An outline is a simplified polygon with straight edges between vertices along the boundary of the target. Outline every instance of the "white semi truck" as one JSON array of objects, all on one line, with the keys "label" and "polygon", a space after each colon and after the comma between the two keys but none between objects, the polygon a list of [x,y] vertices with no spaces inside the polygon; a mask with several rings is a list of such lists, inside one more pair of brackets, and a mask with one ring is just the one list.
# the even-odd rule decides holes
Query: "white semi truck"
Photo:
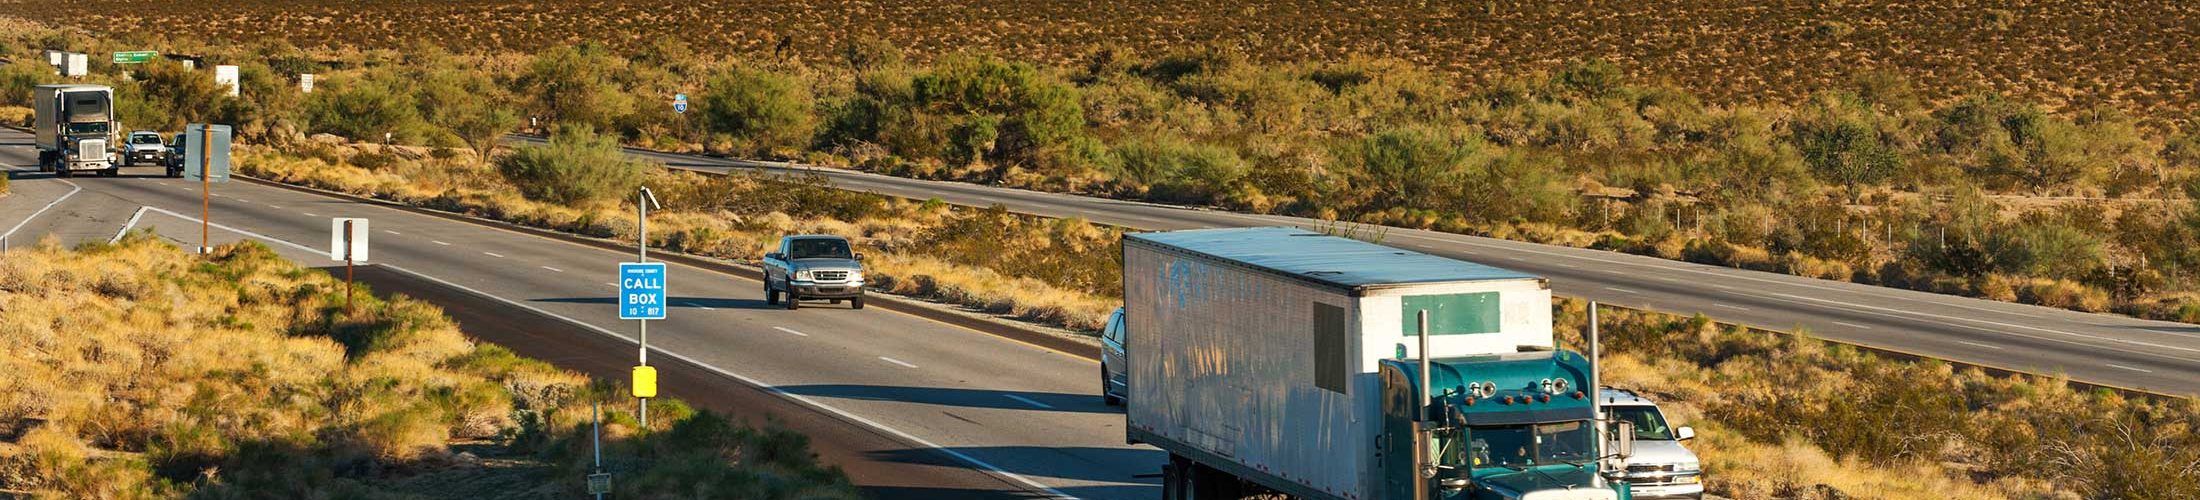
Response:
[{"label": "white semi truck", "polygon": [[1632,443],[1624,433],[1608,449],[1598,437],[1591,361],[1579,354],[1554,348],[1551,295],[1547,279],[1503,269],[1290,228],[1241,228],[1129,234],[1123,240],[1127,439],[1159,447],[1171,455],[1162,473],[1164,500],[1234,498],[1281,493],[1296,498],[1351,500],[1613,500],[1627,498],[1625,485],[1607,484],[1598,471],[1603,459],[1626,453]]},{"label": "white semi truck", "polygon": [[93,171],[108,175],[117,174],[120,164],[114,150],[119,125],[114,114],[113,90],[108,86],[81,84],[37,85],[34,94],[34,132],[40,170],[66,177],[77,171]]}]

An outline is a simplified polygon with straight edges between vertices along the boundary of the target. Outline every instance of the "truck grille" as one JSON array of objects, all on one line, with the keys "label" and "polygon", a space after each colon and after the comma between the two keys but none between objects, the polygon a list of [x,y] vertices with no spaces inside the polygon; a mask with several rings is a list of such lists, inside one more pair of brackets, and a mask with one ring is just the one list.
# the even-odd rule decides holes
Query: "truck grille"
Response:
[{"label": "truck grille", "polygon": [[848,277],[848,271],[816,271],[812,273],[814,280],[824,282],[836,282],[845,281]]},{"label": "truck grille", "polygon": [[1641,465],[1630,465],[1626,468],[1628,472],[1664,472],[1672,469],[1672,465],[1664,465],[1645,464]]}]

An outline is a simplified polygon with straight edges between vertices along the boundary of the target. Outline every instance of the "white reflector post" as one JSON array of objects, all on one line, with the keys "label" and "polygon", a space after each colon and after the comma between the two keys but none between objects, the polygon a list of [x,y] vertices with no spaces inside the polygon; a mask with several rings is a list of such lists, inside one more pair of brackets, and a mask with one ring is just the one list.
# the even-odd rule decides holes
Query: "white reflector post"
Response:
[{"label": "white reflector post", "polygon": [[368,262],[369,220],[364,218],[332,218],[330,258],[336,261]]}]

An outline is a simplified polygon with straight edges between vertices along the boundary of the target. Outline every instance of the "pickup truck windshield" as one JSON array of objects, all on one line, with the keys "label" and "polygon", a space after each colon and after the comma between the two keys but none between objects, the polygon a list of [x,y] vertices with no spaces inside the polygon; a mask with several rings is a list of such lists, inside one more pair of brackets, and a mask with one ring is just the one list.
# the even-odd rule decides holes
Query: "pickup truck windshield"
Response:
[{"label": "pickup truck windshield", "polygon": [[142,134],[131,136],[131,143],[136,144],[153,145],[162,144],[161,136],[150,134]]},{"label": "pickup truck windshield", "polygon": [[793,259],[826,258],[851,259],[853,255],[847,241],[836,239],[796,239],[789,242],[789,247],[786,258]]},{"label": "pickup truck windshield", "polygon": [[1496,466],[1523,467],[1571,462],[1579,463],[1595,459],[1596,455],[1590,424],[1584,420],[1558,423],[1509,426],[1471,427],[1468,432],[1471,440],[1466,451],[1472,461],[1470,466],[1476,468]]},{"label": "pickup truck windshield", "polygon": [[110,125],[106,122],[79,122],[67,124],[67,133],[72,135],[79,134],[100,134],[107,133]]},{"label": "pickup truck windshield", "polygon": [[1608,407],[1611,413],[1609,432],[1617,433],[1618,429],[1617,423],[1623,421],[1633,423],[1634,440],[1676,440],[1673,431],[1657,409],[1649,406],[1636,406],[1632,407]]}]

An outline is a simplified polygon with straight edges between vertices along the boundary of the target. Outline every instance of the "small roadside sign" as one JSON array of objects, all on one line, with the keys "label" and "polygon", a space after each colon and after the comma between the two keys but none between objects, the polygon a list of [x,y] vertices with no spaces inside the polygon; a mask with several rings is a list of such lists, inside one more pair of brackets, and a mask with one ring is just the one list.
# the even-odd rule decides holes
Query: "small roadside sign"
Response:
[{"label": "small roadside sign", "polygon": [[635,366],[632,372],[631,390],[634,397],[647,399],[656,397],[658,390],[657,380],[658,376],[654,366]]},{"label": "small roadside sign", "polygon": [[680,113],[684,114],[688,108],[688,98],[684,93],[676,94],[673,104],[673,107],[676,113]]},{"label": "small roadside sign", "polygon": [[313,90],[315,82],[315,74],[300,74],[299,77],[300,86],[302,93],[311,93]]},{"label": "small roadside sign", "polygon": [[662,263],[642,263],[624,262],[619,264],[620,306],[620,319],[661,320],[666,318],[666,266]]},{"label": "small roadside sign", "polygon": [[185,177],[195,181],[224,182],[229,178],[230,159],[231,127],[227,125],[189,124],[186,128],[186,144]]},{"label": "small roadside sign", "polygon": [[330,258],[336,261],[364,262],[368,261],[369,220],[364,218],[332,218]]},{"label": "small roadside sign", "polygon": [[240,96],[240,83],[239,70],[238,66],[230,65],[217,65],[215,68],[215,81],[217,85],[227,87],[228,95],[235,97]]},{"label": "small roadside sign", "polygon": [[158,56],[158,52],[152,51],[121,51],[113,53],[112,63],[117,64],[139,64],[146,63]]},{"label": "small roadside sign", "polygon": [[63,76],[70,77],[83,77],[88,75],[88,55],[81,53],[68,53],[64,55],[64,63],[62,67]]},{"label": "small roadside sign", "polygon": [[611,489],[611,474],[607,473],[595,473],[586,476],[588,494],[595,495],[601,495],[610,493]]}]

